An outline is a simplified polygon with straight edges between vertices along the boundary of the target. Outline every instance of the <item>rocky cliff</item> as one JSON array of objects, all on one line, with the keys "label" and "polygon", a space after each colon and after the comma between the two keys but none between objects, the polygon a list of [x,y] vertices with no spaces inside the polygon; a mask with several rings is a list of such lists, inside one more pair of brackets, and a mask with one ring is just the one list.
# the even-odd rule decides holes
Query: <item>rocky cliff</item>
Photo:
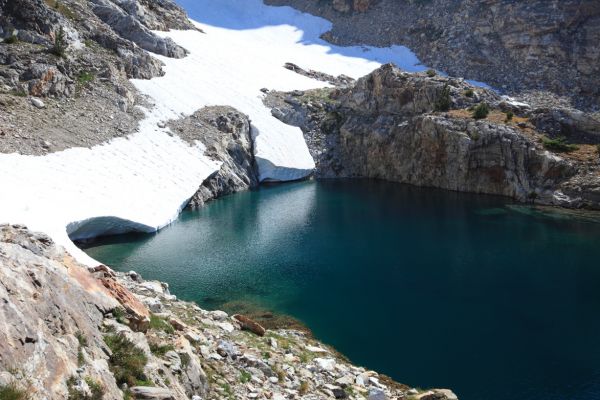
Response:
[{"label": "rocky cliff", "polygon": [[[349,86],[338,89],[286,94],[273,93],[265,102],[273,108],[273,114],[285,121],[302,127],[317,163],[317,175],[323,177],[366,177],[468,192],[504,195],[520,201],[576,207],[600,208],[598,180],[600,168],[599,148],[600,138],[600,122],[592,117],[592,124],[575,110],[537,108],[502,97],[489,90],[474,87],[462,80],[437,76],[433,74],[411,74],[403,72],[391,65],[386,65]],[[569,114],[572,118],[562,118],[563,128],[555,131],[552,124],[541,123],[560,113]],[[565,148],[551,146],[556,140],[562,144],[562,139],[550,139],[569,132],[570,144],[564,143]],[[479,106],[490,110],[476,119],[474,114]]]},{"label": "rocky cliff", "polygon": [[417,390],[394,382],[382,375],[353,365],[334,351],[303,332],[289,329],[268,329],[241,315],[230,316],[223,311],[206,311],[193,304],[177,300],[164,283],[143,280],[137,273],[116,274],[103,265],[89,270],[75,262],[63,249],[55,246],[46,235],[29,232],[25,227],[1,225],[0,234],[0,399],[51,399],[92,400],[128,398],[166,400],[256,398],[281,400],[293,398],[314,399],[387,399],[455,400],[456,396],[449,390]]},{"label": "rocky cliff", "polygon": [[266,0],[269,5],[289,5],[312,14],[320,15],[333,22],[333,28],[324,38],[336,44],[367,44],[379,46],[402,44],[415,51],[423,63],[452,75],[482,81],[513,94],[525,91],[550,92],[568,97],[576,106],[600,108],[600,50],[597,44],[600,40],[600,4],[594,0],[544,1],[488,0],[484,1],[464,0],[459,1],[429,0],[422,1],[410,0]]}]

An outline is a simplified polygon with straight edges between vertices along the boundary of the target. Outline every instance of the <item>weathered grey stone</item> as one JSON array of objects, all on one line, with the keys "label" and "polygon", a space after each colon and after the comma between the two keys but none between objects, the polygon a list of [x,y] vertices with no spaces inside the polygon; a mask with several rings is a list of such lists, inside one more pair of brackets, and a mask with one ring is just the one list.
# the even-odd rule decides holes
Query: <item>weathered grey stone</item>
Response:
[{"label": "weathered grey stone", "polygon": [[135,386],[130,388],[131,393],[135,396],[136,399],[153,400],[175,400],[173,393],[168,389],[157,387],[139,386]]}]

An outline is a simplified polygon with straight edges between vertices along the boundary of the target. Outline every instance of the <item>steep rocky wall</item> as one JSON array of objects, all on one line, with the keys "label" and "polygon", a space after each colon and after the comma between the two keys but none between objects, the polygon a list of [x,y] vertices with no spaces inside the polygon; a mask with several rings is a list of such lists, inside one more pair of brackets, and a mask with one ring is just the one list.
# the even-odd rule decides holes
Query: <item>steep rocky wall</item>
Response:
[{"label": "steep rocky wall", "polygon": [[[534,109],[529,105],[502,97],[490,90],[474,87],[460,79],[406,73],[388,64],[346,87],[287,94],[271,93],[264,102],[272,108],[273,114],[285,122],[302,127],[317,164],[317,176],[323,178],[349,177],[374,178],[459,191],[501,195],[525,202],[599,209],[600,154],[596,146],[600,141],[598,120],[571,109]],[[567,138],[577,144],[574,152],[552,152],[545,149],[544,141],[570,131]],[[485,118],[473,119],[473,109],[485,103],[491,111]],[[562,128],[554,115],[572,115],[572,118],[559,118],[566,126]],[[542,124],[547,118],[555,123]]]},{"label": "steep rocky wall", "polygon": [[544,1],[489,0],[483,1],[465,0],[448,2],[444,0],[375,0],[369,1],[339,0],[267,0],[266,3],[274,5],[290,5],[301,10],[327,18],[334,23],[332,31],[325,35],[326,39],[337,44],[365,44],[383,46],[402,44],[412,49],[425,64],[453,75],[481,81],[512,93],[518,93],[527,90],[548,91],[569,97],[577,106],[600,107],[600,3],[595,0],[558,0]]},{"label": "steep rocky wall", "polygon": [[204,181],[195,195],[190,199],[189,207],[194,208],[199,207],[209,200],[236,192],[257,187],[258,180],[255,162],[253,154],[253,146],[250,121],[248,117],[232,107],[214,106],[203,108],[190,116],[183,119],[170,122],[169,127],[180,136],[191,143],[199,140],[206,148],[206,155],[214,160],[222,163],[218,172]]}]

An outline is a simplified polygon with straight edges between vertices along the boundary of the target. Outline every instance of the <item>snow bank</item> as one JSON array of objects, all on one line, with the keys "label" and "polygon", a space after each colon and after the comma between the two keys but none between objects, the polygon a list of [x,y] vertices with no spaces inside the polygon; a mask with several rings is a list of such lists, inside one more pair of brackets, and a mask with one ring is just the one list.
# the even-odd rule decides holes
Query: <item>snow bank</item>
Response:
[{"label": "snow bank", "polygon": [[178,60],[159,57],[166,65],[166,76],[158,80],[133,82],[139,89],[156,99],[157,107],[165,118],[173,118],[182,113],[188,115],[204,105],[230,105],[249,115],[255,131],[255,148],[260,180],[284,181],[298,179],[309,175],[315,167],[300,129],[286,125],[271,116],[270,110],[263,106],[261,88],[289,91],[296,89],[303,90],[327,86],[327,84],[310,79],[283,68],[285,62],[292,62],[306,69],[311,69],[335,75],[343,74],[357,78],[369,73],[385,62],[394,62],[406,70],[415,71],[424,69],[414,54],[401,45],[388,48],[356,47],[336,47],[322,40],[318,37],[332,26],[327,20],[299,12],[289,7],[267,7],[259,0],[183,0],[179,2],[205,33],[189,31],[156,32],[162,36],[168,36],[191,53],[187,58]]},{"label": "snow bank", "polygon": [[25,224],[31,229],[47,233],[58,243],[64,246],[79,260],[88,264],[97,264],[76,247],[69,238],[70,233],[75,240],[102,235],[132,231],[153,232],[174,220],[186,202],[195,192],[202,181],[219,168],[218,164],[204,156],[204,149],[200,146],[191,146],[177,137],[169,135],[166,130],[158,128],[154,118],[149,118],[140,125],[140,131],[126,138],[120,138],[91,149],[75,148],[41,157],[6,154],[0,155],[0,185],[3,189],[0,199],[0,222]]},{"label": "snow bank", "polygon": [[147,81],[137,80],[133,83],[156,104],[135,134],[90,149],[76,148],[40,157],[0,153],[0,222],[20,223],[48,234],[83,263],[95,264],[68,239],[80,239],[132,230],[152,232],[170,223],[204,180],[219,169],[219,165],[206,157],[201,145],[191,146],[158,127],[158,122],[191,114],[206,105],[231,105],[251,116],[255,141],[255,152],[261,180],[293,180],[308,176],[315,166],[299,128],[286,125],[271,116],[270,111],[263,106],[261,88],[286,90],[318,88],[326,85],[282,68],[286,62],[335,75],[344,74],[357,78],[370,72],[385,62],[393,62],[410,71],[425,69],[408,49],[397,46],[385,49],[362,47],[340,48],[326,43],[318,37],[331,27],[328,21],[284,7],[267,7],[259,0],[181,0],[182,4],[205,32],[177,31],[158,34],[170,37],[190,51],[190,55],[182,60],[156,56],[165,63],[166,76]]}]

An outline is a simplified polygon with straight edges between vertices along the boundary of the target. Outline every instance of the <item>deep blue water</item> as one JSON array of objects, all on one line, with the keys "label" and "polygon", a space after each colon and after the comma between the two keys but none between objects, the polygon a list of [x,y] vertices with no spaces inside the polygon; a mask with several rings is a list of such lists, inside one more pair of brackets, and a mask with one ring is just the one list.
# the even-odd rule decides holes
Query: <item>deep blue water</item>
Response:
[{"label": "deep blue water", "polygon": [[289,183],[234,195],[213,202],[197,212],[184,212],[176,223],[154,235],[131,235],[98,242],[103,245],[87,249],[89,255],[122,271],[136,270],[146,278],[168,281],[174,294],[213,309],[233,299],[256,303],[275,311],[293,315],[308,325],[319,339],[336,347],[356,363],[386,373],[401,382],[420,387],[450,387],[464,400],[600,400],[600,224],[580,220],[544,217],[496,197],[468,195],[373,181]]}]

